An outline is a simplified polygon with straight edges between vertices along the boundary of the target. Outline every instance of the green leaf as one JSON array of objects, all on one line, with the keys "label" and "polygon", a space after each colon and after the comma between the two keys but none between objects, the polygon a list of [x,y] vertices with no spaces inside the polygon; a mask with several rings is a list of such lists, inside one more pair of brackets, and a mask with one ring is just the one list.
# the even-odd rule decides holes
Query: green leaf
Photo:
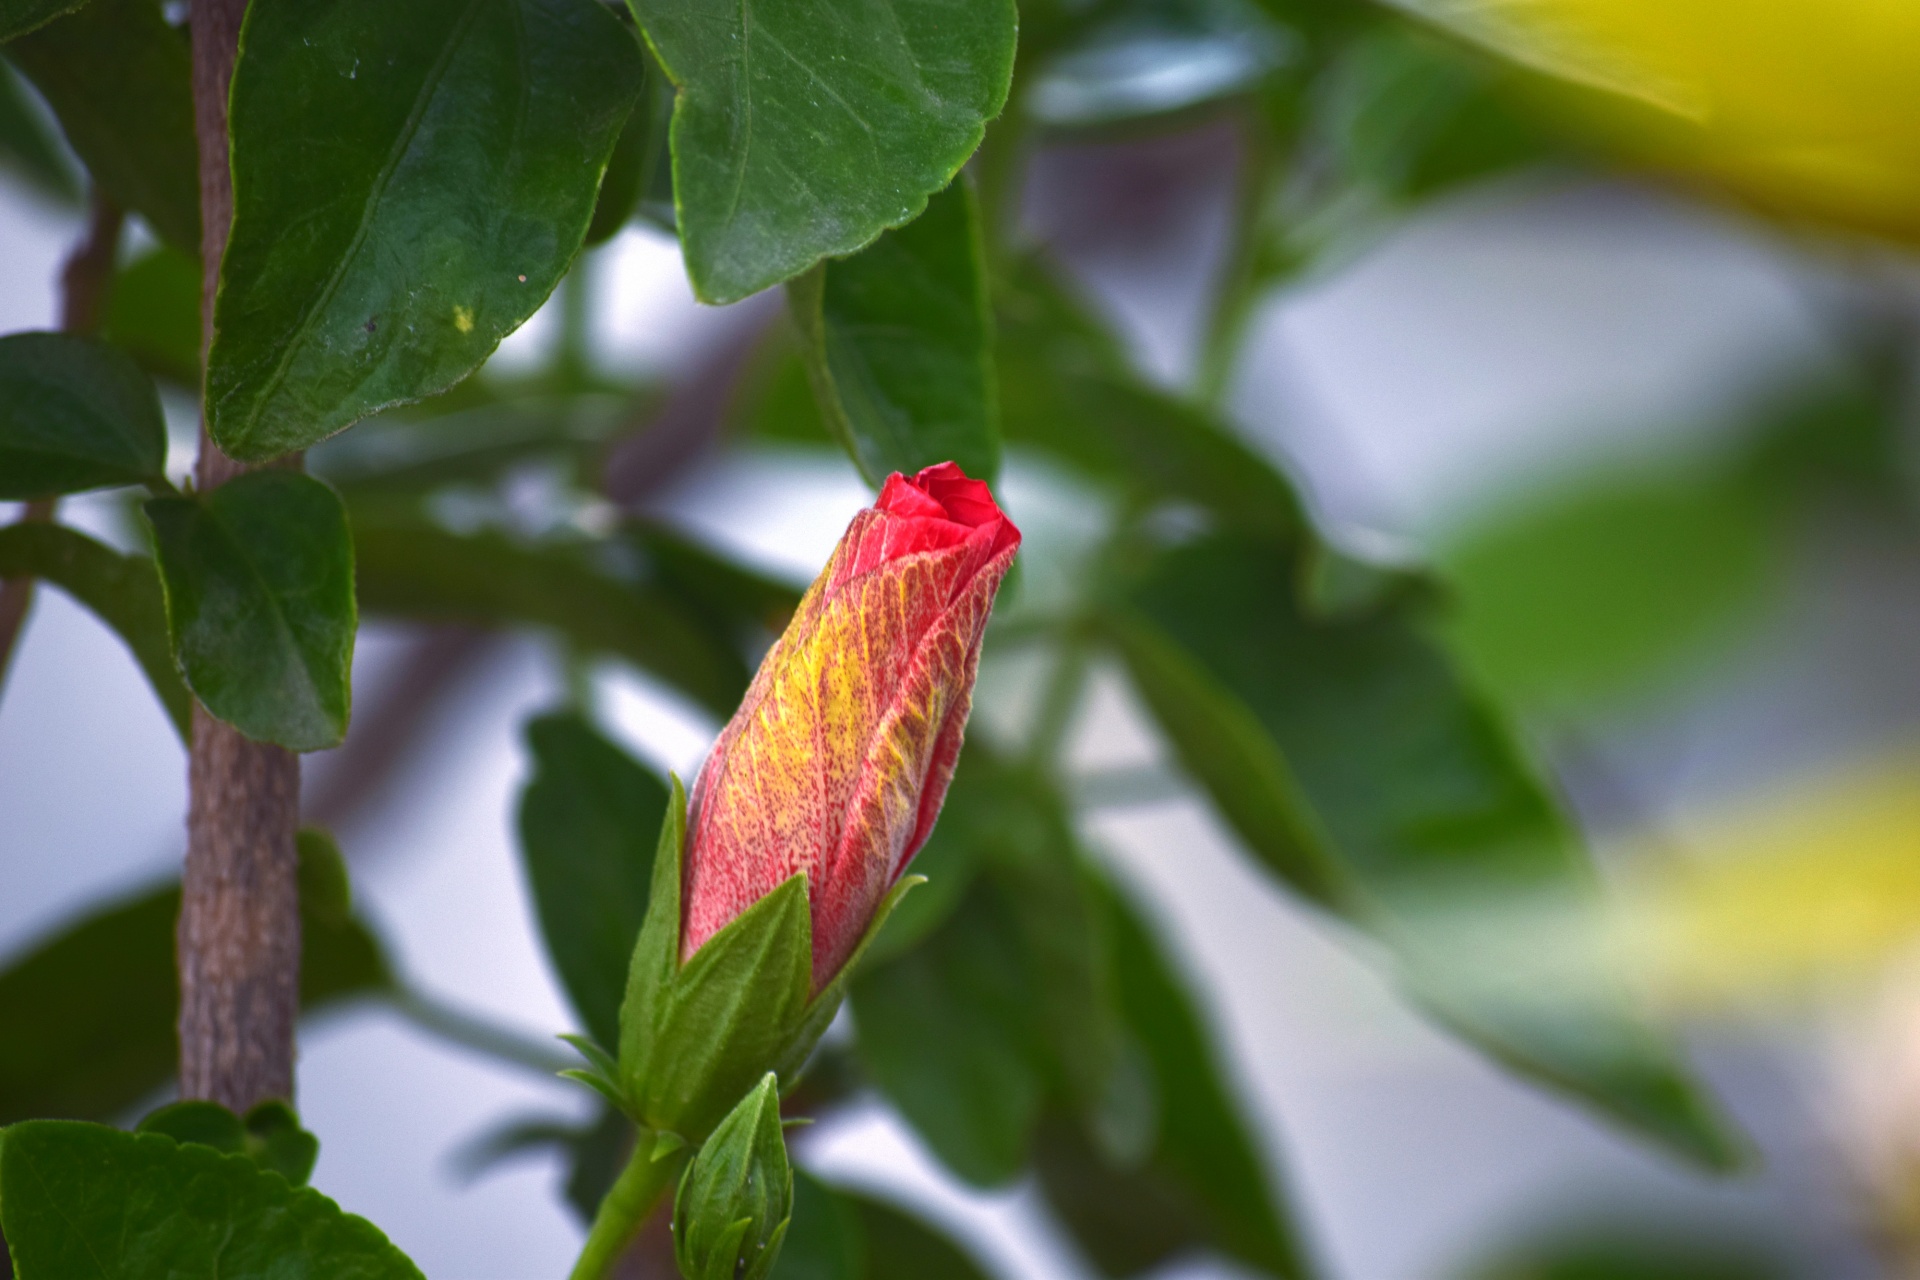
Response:
[{"label": "green leaf", "polygon": [[535,769],[520,802],[518,821],[522,855],[548,953],[585,1028],[603,1046],[617,1046],[620,1008],[630,959],[646,912],[651,865],[669,795],[665,782],[603,736],[579,713],[563,712],[532,719],[525,730]]},{"label": "green leaf", "polygon": [[668,169],[668,124],[672,108],[672,89],[649,55],[645,60],[645,80],[637,102],[618,137],[608,162],[585,239],[586,246],[598,245],[612,238],[632,219],[643,197],[653,190]]},{"label": "green leaf", "polygon": [[688,270],[697,296],[710,303],[732,302],[803,272],[823,257],[854,252],[886,229],[909,222],[953,178],[1005,101],[1014,61],[1016,14],[1012,0],[985,0],[959,7],[922,0],[797,0],[776,4],[737,4],[722,0],[629,0],[663,68],[679,90],[671,128],[675,204]]},{"label": "green leaf", "polygon": [[[1298,606],[1290,557],[1259,541],[1216,536],[1160,556],[1132,597],[1134,612],[1116,628],[1136,683],[1184,763],[1271,871],[1377,934],[1398,960],[1403,983],[1441,1019],[1512,1067],[1561,1089],[1706,1166],[1728,1168],[1740,1160],[1738,1146],[1683,1070],[1675,1051],[1633,1010],[1624,992],[1599,988],[1564,998],[1545,976],[1532,1001],[1495,999],[1473,970],[1477,961],[1432,932],[1459,906],[1540,899],[1576,912],[1590,905],[1595,886],[1577,839],[1499,721],[1469,692],[1403,606],[1344,621],[1312,620]],[[1250,811],[1285,812],[1290,843],[1240,819]],[[1246,786],[1286,783],[1264,799],[1242,795]]]},{"label": "green leaf", "polygon": [[267,1101],[252,1109],[244,1120],[219,1103],[203,1100],[184,1100],[164,1106],[146,1115],[136,1127],[136,1132],[161,1134],[180,1143],[197,1143],[228,1154],[246,1155],[262,1168],[279,1173],[293,1186],[305,1186],[318,1155],[318,1140],[300,1127],[296,1114],[282,1101]]},{"label": "green leaf", "polygon": [[878,1199],[843,1193],[841,1198],[854,1205],[864,1239],[867,1257],[866,1280],[988,1280],[988,1273],[968,1252],[918,1218]]},{"label": "green leaf", "polygon": [[127,645],[161,701],[183,742],[190,738],[192,700],[175,667],[168,638],[162,588],[153,562],[144,556],[123,555],[74,530],[49,523],[24,522],[0,529],[0,578],[30,576],[58,586],[100,618]]},{"label": "green leaf", "polygon": [[792,1216],[782,1249],[768,1280],[863,1280],[867,1274],[863,1234],[854,1202],[801,1170],[794,1170]]},{"label": "green leaf", "polygon": [[22,88],[17,73],[0,61],[0,162],[41,195],[63,205],[77,204],[81,189],[69,160]]},{"label": "green leaf", "polygon": [[418,1280],[420,1272],[368,1221],[344,1213],[328,1198],[260,1168],[250,1159],[151,1133],[130,1134],[79,1122],[38,1120],[7,1129],[0,1151],[0,1221],[19,1274],[112,1280],[171,1275],[217,1275],[227,1280]]},{"label": "green leaf", "polygon": [[770,1072],[732,1108],[689,1163],[678,1187],[672,1225],[677,1260],[683,1276],[730,1280],[765,1280],[777,1261],[793,1210],[794,1180],[784,1140],[777,1078]]},{"label": "green leaf", "polygon": [[932,937],[910,953],[861,974],[851,985],[859,1056],[880,1090],[953,1173],[978,1186],[1001,1185],[1020,1174],[1046,1087],[1029,1000],[1031,969],[1025,962],[1019,926],[1000,891],[978,884],[957,913]]},{"label": "green leaf", "polygon": [[955,461],[971,476],[993,480],[999,465],[997,408],[979,218],[970,186],[963,177],[929,200],[925,213],[906,226],[885,233],[857,255],[825,262],[788,286],[792,310],[803,339],[807,368],[823,418],[869,482],[877,488],[891,471],[910,475],[936,462]]},{"label": "green leaf", "polygon": [[0,42],[8,41],[35,29],[60,16],[81,7],[87,0],[5,0],[0,6]]},{"label": "green leaf", "polygon": [[355,507],[353,520],[357,579],[362,608],[371,615],[494,625],[524,625],[551,628],[584,652],[619,656],[665,681],[720,718],[732,714],[752,674],[730,626],[716,631],[709,612],[677,590],[670,575],[649,580],[649,559],[575,541],[526,542],[492,530],[455,534],[411,512],[363,502]]},{"label": "green leaf", "polygon": [[210,429],[225,452],[256,461],[308,446],[383,407],[424,398],[465,377],[544,301],[581,247],[604,168],[641,85],[644,65],[632,34],[598,4],[580,0],[416,0],[399,10],[381,0],[258,0],[249,7],[231,93],[235,216],[224,263],[207,379]]},{"label": "green leaf", "polygon": [[22,500],[145,481],[163,473],[167,447],[166,425],[154,385],[129,357],[101,341],[63,333],[29,332],[0,336],[0,500]]},{"label": "green leaf", "polygon": [[319,481],[293,471],[263,471],[246,474],[203,495],[154,499],[144,507],[154,530],[174,653],[188,684],[212,713],[252,738],[302,752],[339,744],[348,722],[350,665],[356,625],[352,540],[344,507],[335,493]]},{"label": "green leaf", "polygon": [[6,53],[44,97],[94,182],[115,202],[143,216],[162,240],[198,257],[201,236],[196,144],[194,139],[190,57],[185,33],[168,25],[156,0],[91,0],[82,8],[6,45]]},{"label": "green leaf", "polygon": [[1135,1275],[1196,1247],[1210,1248],[1275,1277],[1302,1277],[1311,1274],[1276,1182],[1260,1155],[1264,1143],[1257,1141],[1219,1063],[1213,1039],[1190,990],[1133,906],[1110,886],[1103,895],[1117,988],[1129,1030],[1145,1055],[1158,1119],[1155,1141],[1146,1159],[1126,1167],[1104,1154],[1082,1126],[1059,1117],[1042,1127],[1035,1160],[1044,1192],[1090,1257],[1109,1275]]},{"label": "green leaf", "polygon": [[163,244],[131,261],[119,271],[113,284],[102,326],[102,337],[131,355],[148,373],[198,391],[200,379],[201,317],[201,269],[199,257]]},{"label": "green leaf", "polygon": [[[91,911],[0,969],[0,1025],[23,1030],[0,1038],[0,1125],[35,1117],[111,1119],[154,1094],[172,1077],[177,1059],[178,991],[173,949],[180,890],[172,884]],[[314,885],[335,878],[318,843],[302,838],[302,1004],[309,1011],[389,988],[392,980],[378,943],[360,922],[341,917]]]},{"label": "green leaf", "polygon": [[1001,422],[1006,440],[1036,445],[1134,494],[1197,504],[1232,526],[1284,539],[1300,535],[1305,523],[1296,493],[1279,470],[1206,412],[1146,384],[1130,367],[1125,355],[1079,301],[1035,261],[1018,264],[1014,278],[996,283],[996,365],[1001,397]]}]

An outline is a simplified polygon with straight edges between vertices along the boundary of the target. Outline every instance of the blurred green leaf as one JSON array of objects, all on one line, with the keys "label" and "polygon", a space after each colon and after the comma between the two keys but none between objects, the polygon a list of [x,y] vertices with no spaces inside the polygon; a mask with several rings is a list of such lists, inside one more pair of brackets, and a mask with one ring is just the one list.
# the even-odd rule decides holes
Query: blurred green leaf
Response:
[{"label": "blurred green leaf", "polygon": [[985,0],[959,8],[924,5],[907,0],[811,0],[747,9],[718,0],[629,0],[668,76],[679,88],[671,132],[676,213],[689,273],[697,296],[714,304],[734,301],[803,272],[823,257],[850,253],[918,215],[929,197],[949,184],[1005,101],[1014,59],[1016,12],[1012,0]]},{"label": "blurred green leaf", "polygon": [[585,238],[585,245],[594,246],[613,238],[633,217],[643,197],[655,189],[659,175],[668,170],[668,125],[672,108],[672,90],[642,42],[645,72],[639,97],[616,141],[607,166]]},{"label": "blurred green leaf", "polygon": [[796,1167],[793,1177],[793,1215],[780,1255],[768,1280],[863,1280],[867,1273],[864,1243],[858,1212],[851,1201]]},{"label": "blurred green leaf", "polygon": [[1020,264],[1012,278],[996,283],[997,363],[1004,438],[1037,446],[1135,494],[1195,503],[1232,526],[1284,537],[1298,533],[1303,522],[1297,496],[1282,474],[1207,413],[1145,383],[1130,367],[1125,354],[1076,299],[1035,260]]},{"label": "blurred green leaf", "polygon": [[23,500],[109,486],[141,483],[163,473],[167,447],[166,424],[152,383],[127,355],[100,341],[66,333],[28,332],[0,336],[0,500]]},{"label": "blurred green leaf", "polygon": [[175,666],[167,632],[165,609],[159,576],[150,558],[121,554],[72,529],[47,523],[19,522],[0,530],[0,578],[30,576],[60,587],[99,618],[122,639],[145,674],[183,742],[190,738],[192,699]]},{"label": "blurred green leaf", "polygon": [[256,0],[249,11],[230,98],[235,209],[208,363],[208,415],[213,436],[232,456],[255,461],[309,446],[383,407],[427,397],[465,376],[544,301],[580,249],[605,165],[642,83],[643,62],[631,33],[598,4],[570,0],[417,0],[400,10],[381,0]]},{"label": "blurred green leaf", "polygon": [[1518,72],[1481,53],[1399,22],[1383,22],[1346,44],[1323,84],[1313,129],[1352,180],[1391,200],[1410,201],[1504,171],[1568,157],[1567,146],[1539,123],[1540,114],[1519,97]]},{"label": "blurred green leaf", "polygon": [[[1544,897],[1578,911],[1596,888],[1577,839],[1501,724],[1465,687],[1403,608],[1344,622],[1313,622],[1299,611],[1289,557],[1257,541],[1217,536],[1162,555],[1132,595],[1132,611],[1115,628],[1138,687],[1185,765],[1270,870],[1377,935],[1396,957],[1403,984],[1440,1019],[1510,1066],[1584,1100],[1609,1116],[1711,1168],[1731,1168],[1743,1157],[1738,1144],[1687,1075],[1672,1046],[1632,1009],[1623,991],[1601,987],[1567,1000],[1540,974],[1531,1001],[1515,1002],[1481,985],[1487,955],[1505,956],[1496,937],[1475,937],[1475,955],[1433,933],[1459,905]],[[1279,817],[1279,827],[1244,822],[1250,811]]]},{"label": "blurred green leaf", "polygon": [[866,1251],[865,1280],[987,1280],[987,1272],[968,1252],[916,1216],[874,1198],[841,1193],[841,1198],[855,1207]]},{"label": "blurred green leaf", "polygon": [[1034,1042],[1036,1031],[1028,1004],[1030,970],[1022,961],[1023,944],[1017,921],[999,891],[979,883],[943,928],[916,948],[886,964],[867,968],[851,985],[860,1056],[877,1085],[951,1171],[977,1186],[1007,1183],[1021,1171],[1046,1087]]},{"label": "blurred green leaf", "polygon": [[1262,1146],[1235,1098],[1193,994],[1136,909],[1114,888],[1102,893],[1119,997],[1130,1033],[1145,1055],[1159,1117],[1155,1141],[1145,1159],[1128,1167],[1103,1154],[1081,1126],[1062,1116],[1044,1124],[1035,1157],[1041,1187],[1088,1255],[1108,1276],[1134,1276],[1194,1247],[1210,1248],[1272,1276],[1304,1277],[1312,1273],[1278,1187],[1260,1154]]},{"label": "blurred green leaf", "polygon": [[805,364],[824,419],[870,484],[878,488],[891,471],[909,475],[938,462],[955,461],[971,476],[992,480],[998,472],[999,444],[991,336],[977,208],[969,183],[962,177],[929,199],[924,213],[906,226],[886,232],[856,255],[826,261],[788,285],[791,309],[802,337]]},{"label": "blurred green leaf", "polygon": [[1127,0],[1123,3],[1087,6],[1087,20],[1073,24],[1071,38],[1054,42],[1026,85],[1023,103],[1029,115],[1042,124],[1064,128],[1112,126],[1179,112],[1245,92],[1301,56],[1300,37],[1247,0]]},{"label": "blurred green leaf", "polygon": [[61,204],[77,204],[81,187],[65,154],[25,92],[14,69],[0,61],[0,164],[21,178],[38,193]]},{"label": "blurred green leaf", "polygon": [[67,140],[99,187],[118,204],[141,215],[164,241],[197,257],[200,245],[199,193],[190,78],[190,58],[185,33],[168,25],[156,0],[91,0],[83,8],[6,44],[6,54],[36,87],[58,118]]},{"label": "blurred green leaf", "polygon": [[1715,638],[1731,638],[1739,619],[1756,605],[1779,562],[1782,534],[1769,503],[1739,473],[1720,467],[1696,473],[1615,473],[1587,479],[1575,486],[1537,496],[1481,521],[1452,538],[1440,557],[1455,604],[1447,630],[1468,665],[1501,696],[1516,706],[1555,709],[1620,691],[1710,647]]},{"label": "blurred green leaf", "polygon": [[300,1280],[350,1276],[359,1280],[420,1280],[419,1272],[370,1222],[344,1213],[328,1198],[259,1168],[252,1160],[152,1133],[131,1134],[73,1121],[33,1120],[9,1128],[0,1147],[0,1221],[16,1268],[22,1275],[128,1277],[217,1274],[225,1280]]},{"label": "blurred green leaf", "polygon": [[1621,1223],[1600,1225],[1506,1246],[1494,1257],[1472,1265],[1458,1273],[1460,1280],[1781,1280],[1804,1272],[1769,1254],[1765,1245],[1753,1239],[1754,1233],[1715,1223]]},{"label": "blurred green leaf", "polygon": [[162,244],[134,259],[119,271],[110,292],[101,336],[130,354],[148,372],[194,390],[199,390],[201,329],[201,269],[199,256]]},{"label": "blurred green leaf", "polygon": [[[159,1090],[174,1073],[177,1057],[178,991],[174,956],[180,890],[172,884],[94,910],[13,958],[0,973],[0,1023],[18,1032],[0,1038],[0,1125],[35,1117],[111,1120]],[[378,942],[359,922],[340,916],[314,885],[338,877],[324,843],[303,832],[301,841],[302,921],[301,1002],[307,1012],[389,988],[392,981]]]},{"label": "blurred green leaf", "polygon": [[491,529],[465,535],[450,532],[411,512],[363,503],[354,512],[355,563],[362,607],[371,615],[554,629],[583,651],[620,656],[666,682],[718,716],[730,716],[747,686],[750,670],[728,635],[713,633],[706,614],[654,580],[644,556],[622,554],[624,547],[571,541],[525,542]]},{"label": "blurred green leaf", "polygon": [[600,733],[577,712],[559,712],[530,720],[525,731],[535,770],[520,800],[518,820],[522,857],[549,956],[586,1030],[605,1048],[618,1047],[619,1009],[624,997],[629,962],[646,909],[654,852],[668,799],[667,784]]},{"label": "blurred green leaf", "polygon": [[40,27],[55,18],[80,7],[87,0],[5,0],[0,5],[0,41],[7,41]]},{"label": "blurred green leaf", "polygon": [[343,503],[325,484],[297,472],[270,470],[245,474],[205,494],[155,499],[146,504],[166,595],[169,632],[177,661],[189,685],[211,712],[252,738],[307,752],[339,744],[349,717],[351,658],[356,626],[352,540]]}]

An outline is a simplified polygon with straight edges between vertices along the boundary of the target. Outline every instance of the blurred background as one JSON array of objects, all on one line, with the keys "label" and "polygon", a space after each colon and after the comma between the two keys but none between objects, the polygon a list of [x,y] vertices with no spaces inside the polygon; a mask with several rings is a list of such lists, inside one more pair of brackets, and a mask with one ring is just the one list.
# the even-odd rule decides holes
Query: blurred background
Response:
[{"label": "blurred background", "polygon": [[[1911,385],[1920,278],[1880,218],[1781,208],[1779,188],[1594,125],[1592,103],[1539,96],[1552,49],[1509,62],[1452,35],[1394,22],[1348,48],[1298,99],[1325,145],[1270,201],[1291,259],[1245,298],[1238,359],[1210,368],[1208,336],[1259,154],[1239,114],[1288,55],[1286,28],[1224,5],[1232,21],[1113,38],[1035,75],[1019,108],[1045,120],[1017,204],[1019,228],[1083,289],[1154,384],[1213,396],[1237,431],[1291,474],[1329,541],[1361,562],[1430,573],[1445,598],[1440,631],[1465,671],[1508,713],[1578,819],[1634,939],[1635,978],[1759,1153],[1748,1173],[1706,1177],[1509,1074],[1410,1010],[1351,932],[1274,889],[1189,787],[1136,785],[1080,806],[1087,846],[1149,905],[1206,1002],[1237,1087],[1326,1276],[1359,1280],[1500,1276],[1894,1276],[1920,1234],[1920,814],[1920,525],[1915,521]],[[573,1024],[542,951],[512,832],[529,768],[521,722],[585,687],[604,727],[647,763],[691,777],[718,726],[711,714],[627,665],[563,655],[541,635],[371,620],[361,630],[349,744],[307,764],[306,807],[340,838],[361,908],[420,991],[537,1041]],[[810,579],[869,490],[828,442],[769,437],[741,406],[786,319],[768,297],[717,310],[693,303],[672,235],[638,218],[585,257],[572,282],[478,375],[504,386],[564,362],[612,386],[648,388],[646,512],[796,587]],[[563,1274],[582,1238],[558,1153],[542,1148],[476,1172],[473,1145],[507,1116],[591,1117],[584,1090],[468,1052],[378,1004],[345,1004],[304,1026],[299,1105],[323,1143],[315,1184],[384,1228],[431,1276],[509,1279]],[[181,857],[185,756],[129,654],[67,597],[40,591],[0,699],[0,957],[16,956],[98,901],[165,878]],[[801,1162],[831,1180],[924,1208],[1008,1280],[1092,1276],[1026,1185],[984,1193],[955,1181],[878,1102],[852,1106],[797,1140]],[[82,217],[16,162],[0,178],[0,329],[51,327],[58,271]],[[1100,531],[1102,507],[1052,461],[1012,443],[999,487],[1027,538],[1019,600],[1042,598]],[[1085,778],[1166,778],[1169,753],[1118,671],[1099,670],[1068,731],[1068,756]],[[452,527],[579,518],[535,467],[481,494],[451,490],[435,510]],[[989,737],[1032,712],[1034,674],[989,643],[975,731]],[[112,543],[132,545],[121,505],[99,497],[68,504],[68,519]],[[195,405],[172,391],[176,462],[191,456]],[[1209,1261],[1168,1267],[1187,1280],[1238,1274]]]}]

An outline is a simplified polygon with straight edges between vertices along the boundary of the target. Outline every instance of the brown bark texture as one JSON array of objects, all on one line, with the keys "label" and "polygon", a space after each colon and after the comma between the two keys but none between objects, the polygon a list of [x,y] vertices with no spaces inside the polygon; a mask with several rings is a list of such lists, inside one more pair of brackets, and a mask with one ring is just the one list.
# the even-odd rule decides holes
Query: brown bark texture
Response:
[{"label": "brown bark texture", "polygon": [[[180,983],[180,1081],[182,1097],[213,1099],[240,1113],[263,1100],[293,1096],[294,1033],[298,1009],[300,930],[295,839],[299,804],[300,765],[297,756],[282,748],[252,741],[195,705],[189,772],[188,846],[177,940]],[[215,290],[233,211],[225,110],[246,0],[192,0],[191,33],[203,235],[203,354],[211,339]],[[248,470],[219,451],[206,433],[204,416],[195,478],[200,490],[210,489]]]}]

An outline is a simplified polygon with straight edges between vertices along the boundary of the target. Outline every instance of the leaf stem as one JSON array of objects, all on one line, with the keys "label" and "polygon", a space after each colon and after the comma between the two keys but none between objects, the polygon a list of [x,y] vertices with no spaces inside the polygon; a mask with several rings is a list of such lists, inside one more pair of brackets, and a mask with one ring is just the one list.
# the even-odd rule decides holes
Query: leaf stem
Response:
[{"label": "leaf stem", "polygon": [[674,1183],[689,1153],[684,1148],[659,1160],[653,1159],[654,1145],[647,1130],[642,1130],[626,1166],[601,1203],[586,1242],[569,1280],[608,1280],[663,1196]]},{"label": "leaf stem", "polygon": [[472,1013],[402,984],[386,997],[391,1008],[415,1027],[442,1040],[510,1064],[516,1065],[548,1078],[579,1064],[576,1058],[525,1033],[501,1025],[484,1016]]},{"label": "leaf stem", "polygon": [[1036,767],[1047,768],[1061,752],[1080,708],[1090,670],[1089,644],[1080,627],[1074,625],[1063,634],[1054,666],[1042,690],[1028,742],[1028,758]]},{"label": "leaf stem", "polygon": [[1272,274],[1263,237],[1268,201],[1283,158],[1283,148],[1255,111],[1245,118],[1241,129],[1242,151],[1238,174],[1231,236],[1220,270],[1199,361],[1194,392],[1197,401],[1208,408],[1218,408],[1230,388],[1254,310]]}]

